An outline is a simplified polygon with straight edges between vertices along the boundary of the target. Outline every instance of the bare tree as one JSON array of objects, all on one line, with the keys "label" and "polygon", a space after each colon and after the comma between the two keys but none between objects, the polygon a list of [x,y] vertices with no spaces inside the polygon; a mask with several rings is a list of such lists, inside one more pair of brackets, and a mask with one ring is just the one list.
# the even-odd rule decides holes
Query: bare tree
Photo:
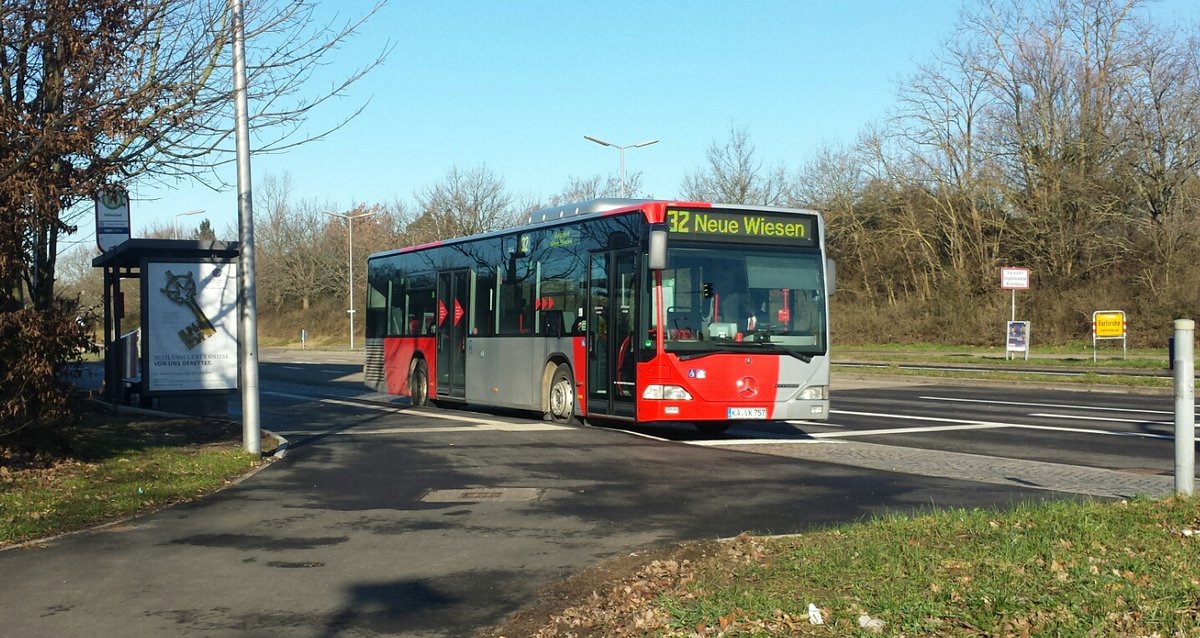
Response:
[{"label": "bare tree", "polygon": [[707,166],[687,175],[681,185],[681,195],[687,199],[737,204],[782,205],[787,199],[786,187],[787,181],[784,169],[780,167],[764,170],[762,163],[755,155],[756,151],[745,129],[738,129],[731,126],[728,140],[723,144],[713,141],[706,152]]},{"label": "bare tree", "polygon": [[879,279],[875,276],[879,244],[875,236],[876,229],[871,223],[868,213],[869,207],[863,206],[861,199],[868,182],[861,159],[853,149],[825,147],[817,150],[813,157],[800,167],[795,177],[790,205],[821,210],[825,217],[827,241],[831,255],[838,261],[840,275],[845,282],[854,277],[858,285],[847,287],[851,294],[858,293],[869,299],[873,297]]},{"label": "bare tree", "polygon": [[98,309],[102,306],[103,283],[102,272],[91,264],[92,259],[100,253],[93,242],[83,242],[65,251],[58,257],[58,266],[57,289],[59,294],[66,297],[78,299],[81,307]]},{"label": "bare tree", "polygon": [[336,278],[339,271],[338,247],[327,231],[331,218],[321,213],[324,208],[313,202],[294,202],[291,197],[293,187],[290,176],[285,174],[281,179],[268,174],[255,192],[256,208],[263,216],[263,221],[256,225],[256,249],[259,261],[257,274],[259,293],[267,308],[278,311],[292,304],[306,310],[310,308],[314,299],[322,295],[334,294],[345,285]]},{"label": "bare tree", "polygon": [[1124,85],[1118,98],[1123,127],[1120,133],[1126,160],[1119,168],[1122,185],[1129,195],[1129,207],[1135,216],[1137,248],[1134,252],[1140,264],[1137,280],[1142,287],[1154,293],[1171,290],[1171,280],[1195,254],[1200,190],[1200,54],[1195,36],[1184,41],[1174,30],[1141,41],[1134,62],[1134,81]]},{"label": "bare tree", "polygon": [[473,234],[507,227],[517,222],[519,215],[515,209],[512,195],[506,190],[503,179],[497,176],[485,166],[481,165],[476,168],[464,171],[455,166],[450,169],[443,180],[430,186],[418,193],[416,197],[420,211],[419,215],[408,228],[411,242],[417,243]]},{"label": "bare tree", "polygon": [[1144,27],[1132,15],[1141,0],[1067,0],[1031,5],[1015,0],[988,0],[981,10],[966,15],[964,26],[968,35],[979,39],[982,58],[978,67],[992,96],[990,150],[1005,169],[1007,203],[1017,212],[1010,225],[1018,231],[1010,235],[1016,253],[1039,270],[1045,282],[1066,282],[1088,277],[1109,267],[1129,250],[1128,238],[1112,231],[1121,226],[1124,204],[1111,181],[1113,162],[1121,155],[1114,133],[1117,128],[1115,97],[1130,80],[1133,45],[1146,35]]},{"label": "bare tree", "polygon": [[1001,244],[1006,226],[1005,214],[994,198],[996,167],[981,147],[989,132],[987,114],[995,102],[986,77],[977,71],[983,60],[974,41],[957,38],[950,41],[932,63],[925,64],[901,86],[899,93],[899,111],[892,121],[892,134],[900,140],[905,150],[905,179],[925,189],[933,225],[922,232],[936,234],[949,272],[967,278],[967,285],[980,288],[990,281],[998,263]]},{"label": "bare tree", "polygon": [[[69,217],[75,203],[96,197],[109,183],[164,180],[188,177],[217,182],[215,167],[233,160],[232,79],[228,61],[231,28],[226,0],[99,0],[83,3],[60,0],[13,0],[0,8],[0,59],[6,72],[0,74],[0,119],[9,142],[0,151],[0,201],[7,214],[0,225],[26,239],[19,245],[0,246],[8,261],[0,276],[6,294],[13,294],[18,276],[32,303],[47,304],[52,295],[55,248],[59,235],[73,228]],[[272,152],[325,135],[330,130],[308,131],[302,127],[308,114],[382,61],[381,56],[345,71],[342,79],[326,90],[311,91],[308,82],[334,49],[353,35],[363,19],[333,26],[315,21],[313,0],[278,0],[254,4],[247,22],[251,124],[258,138],[257,152]]]},{"label": "bare tree", "polygon": [[[604,198],[624,198],[620,177],[615,175],[605,176],[596,175],[588,178],[571,177],[563,189],[546,200],[532,200],[520,206],[523,218],[533,211],[574,203]],[[642,192],[642,173],[638,171],[626,176],[626,187],[630,193]]]},{"label": "bare tree", "polygon": [[[72,232],[83,205],[115,184],[189,177],[216,182],[215,167],[233,160],[233,118],[230,11],[225,0],[8,0],[0,4],[0,183],[0,340],[10,344],[0,350],[0,370],[5,370],[0,392],[0,435],[57,425],[68,412],[56,370],[89,344],[77,301],[55,297],[54,285],[60,236]],[[342,79],[323,91],[308,86],[315,73],[362,23],[361,19],[334,26],[316,20],[314,0],[271,0],[254,4],[246,19],[251,118],[259,152],[277,151],[328,133],[304,128],[307,114],[348,87],[383,60],[380,56],[345,70]],[[10,374],[22,382],[9,383]]]}]

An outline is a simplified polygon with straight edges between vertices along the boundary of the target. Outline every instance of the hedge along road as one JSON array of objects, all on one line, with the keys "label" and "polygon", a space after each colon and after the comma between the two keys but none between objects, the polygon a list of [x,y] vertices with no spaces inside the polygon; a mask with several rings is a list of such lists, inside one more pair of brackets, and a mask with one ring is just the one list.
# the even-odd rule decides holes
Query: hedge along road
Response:
[{"label": "hedge along road", "polygon": [[739,532],[792,533],[881,513],[950,506],[986,506],[1068,496],[1042,490],[900,474],[637,437],[616,430],[554,426],[524,417],[431,409],[414,410],[359,401],[352,368],[310,363],[325,385],[305,387],[296,376],[282,383],[274,366],[307,367],[283,362],[261,365],[263,428],[284,433],[290,442],[286,457],[246,480],[201,502],[165,509],[125,523],[48,542],[44,546],[0,552],[0,614],[10,635],[235,636],[462,636],[499,621],[532,599],[538,589],[606,558],[686,540],[735,536]]}]

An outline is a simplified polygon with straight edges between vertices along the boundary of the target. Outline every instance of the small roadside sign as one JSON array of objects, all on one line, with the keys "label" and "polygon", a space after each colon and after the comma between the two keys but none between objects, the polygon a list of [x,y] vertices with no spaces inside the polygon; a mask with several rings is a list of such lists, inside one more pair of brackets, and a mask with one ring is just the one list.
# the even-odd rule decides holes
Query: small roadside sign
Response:
[{"label": "small roadside sign", "polygon": [[1016,291],[1030,289],[1030,269],[1023,267],[1001,267],[1001,288],[1011,292],[1011,313],[1010,320],[1007,324],[1006,355],[1006,360],[1010,353],[1024,352],[1026,360],[1029,356],[1029,344],[1028,340],[1030,321],[1016,321]]},{"label": "small roadside sign", "polygon": [[130,238],[130,219],[129,200],[127,192],[124,188],[118,185],[111,185],[103,189],[95,199],[96,221],[96,235],[97,245],[101,252],[105,252]]},{"label": "small roadside sign", "polygon": [[1007,325],[1007,335],[1006,360],[1009,354],[1016,353],[1024,353],[1024,357],[1027,361],[1029,357],[1030,321],[1009,321]]},{"label": "small roadside sign", "polygon": [[1030,269],[1021,267],[1001,267],[1001,288],[1008,290],[1028,290],[1030,287]]},{"label": "small roadside sign", "polygon": [[1095,362],[1097,357],[1096,353],[1097,341],[1116,339],[1123,340],[1123,356],[1127,355],[1127,325],[1125,312],[1119,310],[1093,311],[1092,322],[1093,352],[1093,361]]},{"label": "small roadside sign", "polygon": [[1097,311],[1093,313],[1093,333],[1096,338],[1123,338],[1126,334],[1126,317],[1124,311]]}]

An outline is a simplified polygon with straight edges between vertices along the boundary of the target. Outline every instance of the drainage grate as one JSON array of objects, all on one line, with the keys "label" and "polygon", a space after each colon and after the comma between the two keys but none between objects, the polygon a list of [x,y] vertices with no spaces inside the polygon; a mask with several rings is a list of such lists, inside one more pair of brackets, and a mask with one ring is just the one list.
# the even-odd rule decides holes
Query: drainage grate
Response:
[{"label": "drainage grate", "polygon": [[486,502],[523,502],[540,500],[545,490],[538,488],[523,488],[501,487],[499,488],[475,488],[440,490],[430,490],[425,493],[420,500],[424,502],[435,503],[463,503]]}]

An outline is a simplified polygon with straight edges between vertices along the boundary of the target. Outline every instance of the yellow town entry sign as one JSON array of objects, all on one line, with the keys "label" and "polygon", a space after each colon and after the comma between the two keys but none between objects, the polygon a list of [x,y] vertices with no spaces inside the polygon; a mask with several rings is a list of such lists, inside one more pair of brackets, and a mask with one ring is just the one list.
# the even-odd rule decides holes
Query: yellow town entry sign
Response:
[{"label": "yellow town entry sign", "polygon": [[1123,357],[1127,355],[1127,325],[1125,312],[1118,310],[1110,310],[1108,311],[1094,311],[1092,319],[1093,353],[1093,361],[1096,362],[1096,348],[1098,340],[1111,339],[1122,339]]}]

